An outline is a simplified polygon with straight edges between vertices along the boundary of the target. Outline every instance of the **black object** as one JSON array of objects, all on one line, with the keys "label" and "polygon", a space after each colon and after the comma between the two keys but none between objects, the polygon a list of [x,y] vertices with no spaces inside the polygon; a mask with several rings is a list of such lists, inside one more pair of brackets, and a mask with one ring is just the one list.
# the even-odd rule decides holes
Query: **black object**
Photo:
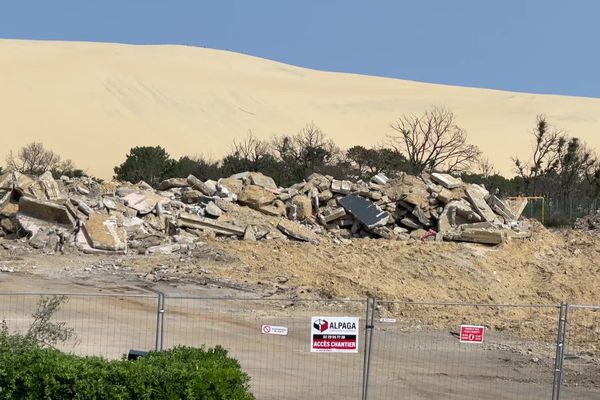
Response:
[{"label": "black object", "polygon": [[136,359],[145,355],[148,353],[147,351],[130,349],[128,353],[128,360],[136,360]]},{"label": "black object", "polygon": [[359,221],[369,229],[379,226],[383,226],[388,222],[389,214],[381,209],[370,200],[359,196],[349,195],[338,200],[338,202],[347,212],[351,214]]}]

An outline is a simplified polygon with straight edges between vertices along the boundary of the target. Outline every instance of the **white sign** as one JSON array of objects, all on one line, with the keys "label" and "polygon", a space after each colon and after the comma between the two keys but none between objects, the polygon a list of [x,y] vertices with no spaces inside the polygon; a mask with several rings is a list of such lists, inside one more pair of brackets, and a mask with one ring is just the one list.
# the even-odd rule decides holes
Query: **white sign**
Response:
[{"label": "white sign", "polygon": [[385,323],[395,323],[398,321],[394,318],[382,318],[381,317],[380,322]]},{"label": "white sign", "polygon": [[359,317],[324,317],[319,316],[311,318],[311,352],[358,353]]},{"label": "white sign", "polygon": [[286,327],[280,326],[266,325],[262,325],[261,329],[261,333],[263,334],[278,335],[288,335],[288,328]]}]

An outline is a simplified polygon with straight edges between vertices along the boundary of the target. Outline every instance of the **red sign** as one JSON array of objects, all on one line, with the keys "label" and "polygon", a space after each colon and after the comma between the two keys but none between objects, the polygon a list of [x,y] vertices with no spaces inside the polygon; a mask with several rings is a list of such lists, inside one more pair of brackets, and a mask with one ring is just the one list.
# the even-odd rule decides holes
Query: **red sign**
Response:
[{"label": "red sign", "polygon": [[484,326],[465,325],[461,325],[460,334],[460,343],[479,343],[479,344],[483,343],[485,328]]}]

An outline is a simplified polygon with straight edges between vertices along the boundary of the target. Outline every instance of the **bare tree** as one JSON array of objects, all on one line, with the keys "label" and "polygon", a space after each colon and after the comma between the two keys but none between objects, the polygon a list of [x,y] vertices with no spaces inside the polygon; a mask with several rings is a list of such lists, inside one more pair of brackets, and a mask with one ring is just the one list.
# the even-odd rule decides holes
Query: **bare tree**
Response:
[{"label": "bare tree", "polygon": [[406,115],[401,117],[390,126],[400,135],[390,135],[389,140],[390,146],[406,157],[416,172],[438,170],[453,173],[465,171],[480,155],[480,151],[476,146],[467,143],[467,133],[455,123],[453,113],[448,109],[441,107],[434,107],[420,115]]},{"label": "bare tree", "polygon": [[11,150],[6,158],[7,168],[12,171],[16,171],[27,174],[40,174],[55,169],[61,165],[61,157],[57,154],[50,150],[46,150],[42,143],[33,142],[19,149],[17,156]]},{"label": "bare tree", "polygon": [[258,170],[264,160],[271,156],[271,148],[269,143],[263,140],[256,138],[250,129],[245,139],[238,141],[234,139],[231,150],[229,155],[245,161],[249,163],[253,171]]},{"label": "bare tree", "polygon": [[498,175],[498,171],[488,157],[480,156],[475,164],[475,173],[479,174],[484,177],[487,178],[494,175]]}]

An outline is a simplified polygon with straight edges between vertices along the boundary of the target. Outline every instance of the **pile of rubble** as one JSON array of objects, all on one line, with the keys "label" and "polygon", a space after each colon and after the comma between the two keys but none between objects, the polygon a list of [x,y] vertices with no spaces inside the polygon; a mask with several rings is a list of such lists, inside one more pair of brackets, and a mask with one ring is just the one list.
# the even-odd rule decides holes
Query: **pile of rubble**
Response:
[{"label": "pile of rubble", "polygon": [[596,232],[600,230],[600,210],[596,211],[583,217],[577,219],[574,224],[574,229],[581,231],[592,231]]},{"label": "pile of rubble", "polygon": [[403,240],[450,240],[498,244],[512,237],[526,237],[531,234],[526,223],[518,219],[526,204],[524,199],[502,201],[478,184],[467,184],[447,174],[424,174],[419,177],[404,175],[392,180],[381,174],[374,176],[370,182],[337,180],[330,176],[313,174],[305,181],[286,188],[279,188],[271,178],[260,173],[246,172],[216,181],[202,181],[193,176],[169,179],[161,182],[157,191],[143,181],[135,184],[112,181],[99,183],[89,178],[72,179],[64,176],[56,181],[49,172],[35,178],[15,172],[0,176],[0,235],[10,239],[26,239],[32,247],[55,251],[74,246],[86,253],[124,253],[131,251],[150,254],[192,251],[200,240],[207,235],[231,236],[246,240],[255,240],[284,237],[317,243],[325,236],[338,241],[367,237]]}]

